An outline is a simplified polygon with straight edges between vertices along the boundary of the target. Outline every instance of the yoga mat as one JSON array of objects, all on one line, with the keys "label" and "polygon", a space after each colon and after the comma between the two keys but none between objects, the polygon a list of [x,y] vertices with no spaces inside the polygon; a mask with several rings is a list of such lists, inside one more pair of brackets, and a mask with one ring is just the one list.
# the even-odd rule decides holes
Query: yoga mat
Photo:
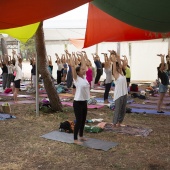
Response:
[{"label": "yoga mat", "polygon": [[[103,105],[87,105],[88,109],[96,109],[103,108],[105,106]],[[71,102],[62,102],[61,101],[62,105],[73,107],[73,103]]]},{"label": "yoga mat", "polygon": [[[158,102],[158,100],[146,100],[143,102],[148,103],[157,104]],[[170,104],[170,100],[165,100],[164,99],[163,104]]]},{"label": "yoga mat", "polygon": [[[118,144],[119,143],[105,141],[97,139],[92,138],[88,138],[88,140],[83,142],[82,146],[88,147],[94,149],[102,150],[107,151],[113,147],[117,146]],[[67,143],[71,144],[74,143],[73,136],[73,134],[71,134],[63,132],[55,131],[53,131],[49,133],[41,136],[42,137],[44,138],[53,140]]]},{"label": "yoga mat", "polygon": [[18,103],[14,103],[14,101],[2,102],[0,102],[0,106],[1,105],[5,103],[9,103],[10,105],[19,104],[30,104],[35,103],[35,100],[24,100],[20,101],[16,102]]},{"label": "yoga mat", "polygon": [[0,120],[4,120],[13,118],[17,118],[16,117],[9,114],[1,113],[0,114]]},{"label": "yoga mat", "polygon": [[[153,105],[141,104],[130,104],[129,107],[134,107],[132,108],[136,107],[134,108],[140,108],[145,109],[143,108],[147,109],[149,108],[150,109],[157,109],[157,105]],[[164,106],[163,109],[168,110],[170,110],[170,106]]]},{"label": "yoga mat", "polygon": [[139,127],[132,126],[128,125],[117,128],[113,127],[113,125],[108,123],[106,123],[105,127],[104,125],[104,130],[107,131],[112,131],[118,133],[132,135],[137,136],[141,136],[145,137],[149,135],[153,130],[151,129]]},{"label": "yoga mat", "polygon": [[[102,98],[94,98],[97,102],[98,103],[104,103],[104,99]],[[111,104],[113,101],[113,99],[109,98],[108,99],[108,100]]]},{"label": "yoga mat", "polygon": [[[10,96],[10,97],[14,95],[10,93],[6,94],[8,93],[0,93],[0,96]],[[22,97],[20,98],[24,97],[22,98],[32,97],[32,95],[19,95],[16,97]]]},{"label": "yoga mat", "polygon": [[67,93],[59,93],[58,95],[63,97],[64,96],[70,97],[74,97],[73,94]]},{"label": "yoga mat", "polygon": [[[104,93],[106,91],[104,90],[97,90],[91,89],[90,92],[100,93]],[[115,92],[111,90],[109,93],[113,93]]]},{"label": "yoga mat", "polygon": [[[152,100],[159,100],[159,96],[153,97],[154,96],[149,96],[149,99]],[[164,100],[170,100],[170,96],[166,96],[165,95]]]},{"label": "yoga mat", "polygon": [[166,111],[163,112],[165,113],[157,113],[157,110],[153,110],[141,109],[132,108],[132,113],[138,113],[151,114],[155,114],[160,115],[158,114],[166,115],[170,115],[170,112]]},{"label": "yoga mat", "polygon": [[[94,98],[97,102],[98,103],[104,103],[104,99],[102,98]],[[113,98],[108,98],[108,100],[111,104],[112,103],[114,102]],[[131,99],[128,99],[127,102],[127,104],[131,103],[135,100]]]}]

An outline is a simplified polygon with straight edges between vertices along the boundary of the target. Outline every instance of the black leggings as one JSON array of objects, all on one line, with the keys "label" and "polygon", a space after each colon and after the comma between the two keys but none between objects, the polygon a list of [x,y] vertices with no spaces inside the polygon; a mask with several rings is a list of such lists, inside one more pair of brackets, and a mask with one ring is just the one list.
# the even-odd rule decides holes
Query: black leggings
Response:
[{"label": "black leggings", "polygon": [[109,93],[111,87],[111,83],[107,83],[106,85],[105,83],[105,91],[104,96],[104,100],[107,100],[108,99]]},{"label": "black leggings", "polygon": [[97,84],[99,81],[102,74],[102,69],[97,69],[97,74],[96,75],[94,84]]},{"label": "black leggings", "polygon": [[61,82],[61,76],[62,72],[59,70],[57,70],[57,84],[60,84]]},{"label": "black leggings", "polygon": [[74,99],[73,106],[76,119],[76,121],[74,129],[74,140],[77,140],[78,138],[78,134],[79,132],[79,136],[82,137],[83,137],[83,133],[86,119],[87,113],[87,101],[75,101]]}]

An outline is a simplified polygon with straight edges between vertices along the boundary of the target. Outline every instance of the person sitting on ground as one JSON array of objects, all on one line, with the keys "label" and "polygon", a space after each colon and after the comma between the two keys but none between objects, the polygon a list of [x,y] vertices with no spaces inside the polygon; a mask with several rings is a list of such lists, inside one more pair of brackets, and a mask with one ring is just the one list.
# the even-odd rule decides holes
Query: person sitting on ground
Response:
[{"label": "person sitting on ground", "polygon": [[163,113],[165,112],[161,110],[161,106],[162,106],[165,95],[168,89],[169,81],[168,73],[167,73],[166,69],[166,65],[164,60],[164,56],[166,55],[159,54],[161,55],[157,55],[161,57],[161,62],[159,66],[158,68],[157,66],[158,73],[158,77],[161,81],[160,85],[159,86],[159,96],[157,111],[159,113]]},{"label": "person sitting on ground", "polygon": [[[90,86],[85,76],[86,72],[86,64],[83,55],[81,57],[81,66],[79,66],[75,68],[75,62],[71,56],[70,57],[70,64],[72,68],[72,72],[74,83],[76,87],[76,90],[73,105],[76,121],[74,129],[74,143],[77,144],[82,144],[82,141],[88,140],[87,139],[83,137],[83,133],[86,119],[87,113],[87,100],[91,99],[90,98]],[[79,139],[81,140],[78,140],[78,132],[79,134]]]},{"label": "person sitting on ground", "polygon": [[127,97],[128,92],[127,89],[127,85],[126,78],[123,72],[122,68],[121,59],[120,61],[120,56],[117,55],[115,51],[111,51],[110,56],[111,54],[111,60],[113,63],[113,76],[115,79],[115,89],[114,94],[115,108],[114,112],[113,127],[120,127],[122,122],[123,122],[125,115],[126,111]]}]

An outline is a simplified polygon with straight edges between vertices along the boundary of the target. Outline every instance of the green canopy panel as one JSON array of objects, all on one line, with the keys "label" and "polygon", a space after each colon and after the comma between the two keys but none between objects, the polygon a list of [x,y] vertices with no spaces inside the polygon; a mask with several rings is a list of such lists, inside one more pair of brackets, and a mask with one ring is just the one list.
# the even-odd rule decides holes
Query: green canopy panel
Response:
[{"label": "green canopy panel", "polygon": [[170,0],[95,0],[91,2],[96,6],[110,15],[130,25],[146,30],[156,32],[169,32],[170,30],[170,14],[169,10],[170,6]]}]

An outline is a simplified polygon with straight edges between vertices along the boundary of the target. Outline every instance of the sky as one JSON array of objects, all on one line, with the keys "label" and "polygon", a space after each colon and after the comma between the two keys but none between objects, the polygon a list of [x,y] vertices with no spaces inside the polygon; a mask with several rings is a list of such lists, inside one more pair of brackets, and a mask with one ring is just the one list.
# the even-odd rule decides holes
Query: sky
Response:
[{"label": "sky", "polygon": [[43,27],[46,28],[85,28],[86,26],[88,10],[88,4],[84,4],[86,5],[83,5],[77,8],[65,13],[50,19],[44,21],[43,23]]}]

